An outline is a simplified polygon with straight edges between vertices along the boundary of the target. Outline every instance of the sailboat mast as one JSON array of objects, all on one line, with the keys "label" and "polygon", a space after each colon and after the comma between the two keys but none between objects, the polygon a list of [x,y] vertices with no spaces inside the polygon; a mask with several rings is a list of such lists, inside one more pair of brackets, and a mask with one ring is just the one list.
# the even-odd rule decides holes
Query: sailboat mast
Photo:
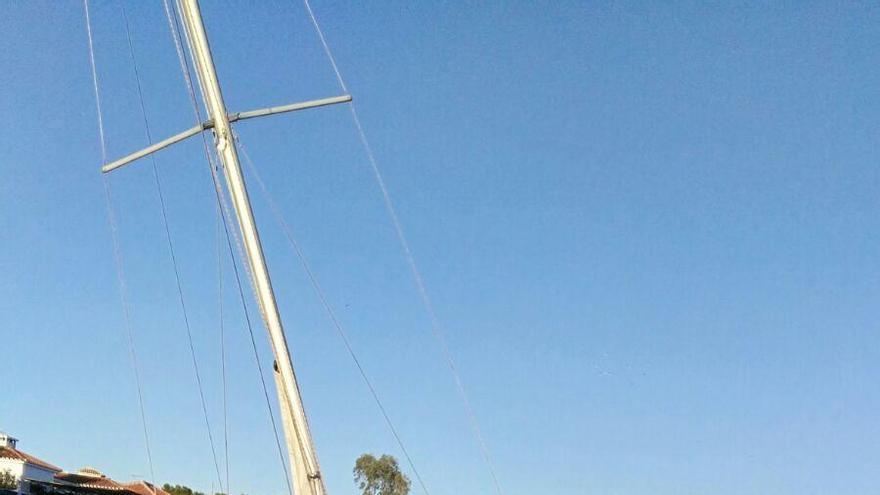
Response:
[{"label": "sailboat mast", "polygon": [[325,490],[285,336],[271,281],[241,168],[230,124],[197,0],[180,0],[182,15],[193,60],[198,73],[204,101],[213,124],[216,148],[223,165],[225,179],[240,229],[257,299],[270,339],[275,359],[275,376],[291,469],[294,475],[294,495],[324,495]]}]

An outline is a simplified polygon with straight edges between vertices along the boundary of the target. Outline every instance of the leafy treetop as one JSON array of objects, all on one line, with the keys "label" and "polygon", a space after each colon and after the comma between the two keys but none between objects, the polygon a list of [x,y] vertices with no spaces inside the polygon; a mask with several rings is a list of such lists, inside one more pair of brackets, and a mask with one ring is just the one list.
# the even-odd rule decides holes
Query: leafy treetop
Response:
[{"label": "leafy treetop", "polygon": [[13,475],[11,471],[7,469],[8,470],[0,471],[0,489],[13,490],[18,490],[18,482],[17,478]]},{"label": "leafy treetop", "polygon": [[353,470],[355,482],[364,495],[408,495],[411,485],[410,480],[401,471],[397,461],[393,456],[383,455],[377,459],[371,454],[363,454],[357,460]]},{"label": "leafy treetop", "polygon": [[206,495],[201,492],[195,491],[188,487],[183,485],[172,485],[165,483],[162,487],[163,490],[167,492],[171,495]]}]

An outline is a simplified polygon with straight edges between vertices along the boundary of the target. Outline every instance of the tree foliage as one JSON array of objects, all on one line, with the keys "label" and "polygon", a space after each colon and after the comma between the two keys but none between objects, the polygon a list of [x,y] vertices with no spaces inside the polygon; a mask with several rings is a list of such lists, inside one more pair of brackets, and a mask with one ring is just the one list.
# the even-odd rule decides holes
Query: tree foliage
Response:
[{"label": "tree foliage", "polygon": [[355,483],[364,495],[408,495],[411,485],[410,480],[401,471],[397,461],[393,456],[383,455],[377,459],[371,454],[363,454],[357,460],[353,470]]},{"label": "tree foliage", "polygon": [[171,495],[206,495],[201,492],[195,491],[188,487],[183,485],[172,485],[165,483],[162,487],[163,490],[167,492]]},{"label": "tree foliage", "polygon": [[17,478],[13,475],[11,471],[7,469],[8,470],[0,471],[0,489],[14,490],[18,490],[18,482]]}]

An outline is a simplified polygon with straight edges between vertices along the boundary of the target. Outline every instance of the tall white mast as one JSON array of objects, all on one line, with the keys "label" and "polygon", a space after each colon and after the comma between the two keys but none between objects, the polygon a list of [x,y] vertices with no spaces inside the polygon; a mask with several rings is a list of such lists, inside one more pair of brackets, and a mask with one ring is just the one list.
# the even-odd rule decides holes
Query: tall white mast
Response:
[{"label": "tall white mast", "polygon": [[351,96],[347,95],[235,113],[228,113],[223,98],[197,0],[178,0],[194,65],[198,73],[203,99],[209,115],[209,120],[120,159],[103,165],[102,172],[110,172],[209,129],[213,130],[217,152],[222,162],[227,189],[233,205],[242,237],[256,298],[268,332],[275,359],[274,373],[291,470],[293,477],[293,495],[325,495],[325,489],[299,390],[275,297],[241,169],[231,126],[232,122],[278,114],[303,110],[351,101]]},{"label": "tall white mast", "polygon": [[261,313],[267,328],[275,358],[276,380],[290,462],[294,478],[295,495],[324,495],[325,490],[286,340],[272,285],[241,169],[234,139],[197,0],[181,0],[182,14],[195,67],[198,72],[204,101],[213,123],[216,149],[223,164],[225,179],[241,232]]}]

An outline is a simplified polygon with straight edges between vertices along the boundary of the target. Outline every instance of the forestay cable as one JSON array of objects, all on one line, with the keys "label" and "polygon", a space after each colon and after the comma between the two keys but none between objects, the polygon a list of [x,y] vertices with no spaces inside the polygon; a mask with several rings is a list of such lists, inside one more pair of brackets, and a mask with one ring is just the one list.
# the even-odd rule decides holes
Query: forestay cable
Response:
[{"label": "forestay cable", "polygon": [[[224,486],[220,471],[213,434],[211,428],[203,386],[194,345],[193,337],[181,281],[173,240],[167,215],[167,208],[165,200],[159,171],[155,158],[155,153],[150,156],[167,244],[175,278],[176,286],[197,385],[203,414],[218,483],[222,491]],[[142,114],[146,136],[150,145],[153,141],[145,106],[137,61],[133,46],[128,18],[124,5],[120,4],[128,43],[129,53],[133,67],[140,107]]]},{"label": "forestay cable", "polygon": [[[102,174],[102,179],[105,195],[108,223],[110,228],[113,246],[114,261],[120,298],[123,310],[123,319],[128,341],[129,353],[134,375],[145,448],[154,493],[156,484],[154,467],[153,463],[140,374],[130,315],[130,309],[124,272],[124,266],[113,205],[112,190],[108,177]],[[83,0],[88,40],[89,56],[94,93],[95,97],[102,165],[107,163],[107,152],[94,48],[88,0]]]},{"label": "forestay cable", "polygon": [[[373,151],[359,118],[354,102],[349,102],[348,106],[361,143],[366,154],[376,182],[382,195],[386,210],[393,225],[400,245],[409,267],[423,305],[430,319],[432,332],[442,351],[464,405],[468,418],[498,494],[503,495],[503,491],[493,462],[473,408],[458,371],[450,350],[447,344],[431,299],[428,294],[425,284],[397,214]],[[303,0],[305,7],[341,89],[347,94],[348,90],[333,54],[308,0]]]},{"label": "forestay cable", "polygon": [[405,457],[421,487],[426,494],[430,493],[412,459],[377,392],[350,343],[348,337],[334,311],[328,301],[320,285],[290,227],[284,218],[280,209],[265,185],[239,136],[236,133],[235,138],[242,155],[273,213],[276,219],[304,270],[318,299],[339,336],[370,392],[388,427]]}]

